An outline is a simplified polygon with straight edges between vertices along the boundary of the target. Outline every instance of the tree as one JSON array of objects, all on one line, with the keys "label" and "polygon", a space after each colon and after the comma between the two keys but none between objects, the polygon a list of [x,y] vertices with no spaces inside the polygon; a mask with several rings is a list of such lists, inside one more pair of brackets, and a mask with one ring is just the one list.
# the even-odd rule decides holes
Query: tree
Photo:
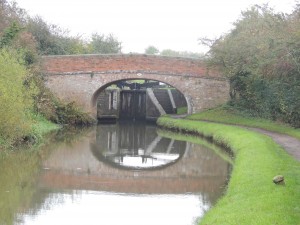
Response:
[{"label": "tree", "polygon": [[111,34],[110,34],[106,36],[103,34],[93,33],[91,39],[92,39],[90,43],[89,44],[89,53],[93,53],[98,54],[96,53],[105,54],[120,54],[122,49],[121,42],[119,42],[117,38],[116,38]]},{"label": "tree", "polygon": [[296,126],[300,126],[300,53],[300,37],[299,33],[300,25],[299,13],[296,11],[291,15],[285,15],[280,13],[276,13],[266,5],[262,6],[254,6],[250,9],[243,12],[241,18],[235,22],[233,30],[229,33],[212,42],[209,54],[210,62],[219,65],[230,82],[231,88],[231,103],[244,109],[254,115],[283,120]]},{"label": "tree", "polygon": [[81,40],[79,36],[75,37],[68,35],[68,31],[61,29],[58,25],[49,24],[42,19],[43,18],[36,16],[38,17],[30,18],[27,24],[27,30],[32,34],[36,41],[38,46],[37,45],[38,50],[41,55],[56,55],[77,54],[81,54],[88,53],[87,47],[83,40]]},{"label": "tree", "polygon": [[179,52],[169,49],[165,49],[161,51],[160,54],[160,55],[165,56],[172,56],[177,57],[175,56],[180,56]]},{"label": "tree", "polygon": [[4,29],[6,29],[13,21],[17,22],[15,23],[24,24],[25,20],[25,19],[27,15],[24,9],[19,8],[16,2],[10,2],[6,0],[0,0],[0,36]]},{"label": "tree", "polygon": [[21,30],[21,28],[16,22],[12,22],[12,23],[8,28],[4,29],[4,31],[2,37],[0,37],[0,48],[10,45],[11,43],[16,37]]},{"label": "tree", "polygon": [[159,50],[154,46],[151,45],[149,46],[145,49],[145,54],[154,55],[155,55],[159,54]]},{"label": "tree", "polygon": [[22,64],[22,60],[15,51],[4,49],[0,49],[0,106],[0,136],[5,139],[14,140],[18,138],[23,137],[29,133],[30,129],[29,120],[27,116],[29,111],[31,108],[31,104],[30,87],[26,88],[24,82],[28,74],[26,67]]},{"label": "tree", "polygon": [[170,49],[165,49],[160,52],[160,55],[165,56],[177,57],[181,57],[198,58],[202,58],[205,56],[201,53],[192,52],[186,51],[177,51]]},{"label": "tree", "polygon": [[32,34],[37,42],[38,46],[38,50],[41,55],[62,55],[66,54],[66,53],[63,47],[60,42],[60,39],[63,35],[59,29],[60,28],[55,25],[49,24],[47,24],[41,17],[37,16],[29,19],[27,26],[28,31]]}]

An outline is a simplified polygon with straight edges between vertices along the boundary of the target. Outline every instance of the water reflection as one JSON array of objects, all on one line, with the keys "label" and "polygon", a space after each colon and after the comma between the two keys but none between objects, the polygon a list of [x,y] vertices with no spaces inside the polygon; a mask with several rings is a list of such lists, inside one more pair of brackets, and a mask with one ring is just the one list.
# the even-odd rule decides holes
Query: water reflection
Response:
[{"label": "water reflection", "polygon": [[[29,152],[23,154],[10,155],[2,160],[0,164],[0,224],[11,225],[21,224],[25,225],[40,224],[47,225],[58,224],[131,224],[194,224],[217,200],[222,195],[230,170],[230,164],[213,151],[209,144],[193,144],[175,140],[171,137],[165,138],[157,134],[155,126],[149,125],[142,125],[122,124],[118,125],[102,125],[91,129],[78,131],[58,132],[56,139],[39,151]],[[132,158],[136,160],[130,163],[126,161]]]},{"label": "water reflection", "polygon": [[[49,208],[44,208],[36,214],[28,214],[19,218],[20,224],[41,225],[61,225],[81,225],[86,224],[91,225],[95,224],[116,225],[124,224],[127,225],[151,225],[155,224],[160,225],[170,224],[175,225],[188,225],[196,224],[199,216],[202,216],[209,207],[209,205],[202,205],[198,195],[128,195],[105,192],[80,191],[73,195],[67,194],[52,196],[53,205]],[[63,198],[63,202],[58,203],[53,200],[57,198]]]},{"label": "water reflection", "polygon": [[138,122],[134,123],[123,122],[118,124],[104,125],[98,127],[97,130],[96,144],[91,145],[92,151],[96,158],[113,166],[118,168],[139,170],[137,169],[160,169],[175,163],[183,156],[189,145],[184,141],[177,141],[173,139],[164,138],[156,134],[156,127],[153,125],[147,125]]}]

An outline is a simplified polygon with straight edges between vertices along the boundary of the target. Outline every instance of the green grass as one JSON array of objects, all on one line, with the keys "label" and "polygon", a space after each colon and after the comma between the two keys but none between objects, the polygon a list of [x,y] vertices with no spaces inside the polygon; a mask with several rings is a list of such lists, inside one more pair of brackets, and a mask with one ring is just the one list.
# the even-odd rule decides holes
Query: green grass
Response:
[{"label": "green grass", "polygon": [[187,107],[185,106],[186,107],[181,107],[177,108],[177,114],[186,114],[187,112]]},{"label": "green grass", "polygon": [[[44,118],[43,116],[39,115],[31,114],[29,119],[31,126],[30,132],[26,135],[26,137],[31,139],[32,143],[38,143],[42,142],[43,138],[44,135],[52,131],[60,128],[60,126],[49,121]],[[2,150],[14,148],[18,146],[24,142],[25,141],[20,141],[25,137],[19,137],[18,142],[14,142],[11,140],[0,137],[0,150]]]},{"label": "green grass", "polygon": [[276,132],[289,135],[294,137],[300,140],[300,129],[296,129],[286,124],[281,123],[277,123],[273,121],[265,119],[249,117],[242,116],[238,111],[232,109],[220,108],[216,108],[188,116],[187,119],[196,120],[202,120],[206,121],[219,122],[228,124],[241,125],[252,127],[261,128],[267,130]]},{"label": "green grass", "polygon": [[[234,166],[229,184],[225,194],[212,209],[208,211],[200,222],[201,225],[267,225],[271,224],[286,225],[300,225],[300,163],[290,156],[278,145],[270,138],[264,135],[238,127],[213,123],[180,119],[175,119],[164,117],[158,119],[158,124],[161,126],[181,131],[197,133],[213,138],[214,141],[224,144],[231,148],[235,155]],[[284,175],[286,183],[286,185],[276,185],[272,182],[272,178],[279,174]]]},{"label": "green grass", "polygon": [[32,115],[32,119],[31,132],[28,136],[30,136],[34,138],[36,143],[42,142],[44,136],[48,133],[54,130],[56,130],[60,128],[60,126],[49,121],[42,116],[40,115]]},{"label": "green grass", "polygon": [[32,125],[32,132],[35,134],[39,135],[43,135],[51,131],[59,128],[60,126],[49,121],[44,118],[43,116],[39,115],[36,115],[32,116],[33,121],[34,121]]}]

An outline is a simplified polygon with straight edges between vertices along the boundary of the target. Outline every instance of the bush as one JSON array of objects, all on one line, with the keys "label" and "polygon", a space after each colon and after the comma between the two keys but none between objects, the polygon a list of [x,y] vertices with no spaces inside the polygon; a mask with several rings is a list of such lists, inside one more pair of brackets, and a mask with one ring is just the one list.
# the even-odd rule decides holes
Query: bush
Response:
[{"label": "bush", "polygon": [[20,56],[12,50],[4,49],[0,49],[0,116],[0,137],[4,138],[4,139],[13,141],[28,134],[30,130],[30,123],[27,116],[32,104],[30,95],[31,91],[29,86],[25,86],[24,83],[28,74],[27,70],[22,61]]},{"label": "bush", "polygon": [[219,65],[225,76],[229,79],[231,87],[230,90],[231,104],[247,112],[252,115],[286,122],[295,127],[300,127],[300,72],[299,68],[300,54],[300,37],[299,33],[300,25],[300,7],[296,8],[292,14],[275,13],[272,9],[265,5],[261,6],[256,5],[242,13],[240,19],[234,23],[234,29],[229,33],[212,42],[210,52],[210,63]]},{"label": "bush", "polygon": [[89,114],[82,112],[82,110],[74,104],[74,102],[69,103],[65,103],[58,99],[52,94],[48,88],[46,88],[42,80],[37,77],[36,79],[39,89],[39,93],[40,94],[36,95],[34,108],[36,112],[43,115],[47,119],[55,123],[63,125],[72,125],[70,126],[78,125],[83,126],[90,125],[95,123],[95,121]]}]

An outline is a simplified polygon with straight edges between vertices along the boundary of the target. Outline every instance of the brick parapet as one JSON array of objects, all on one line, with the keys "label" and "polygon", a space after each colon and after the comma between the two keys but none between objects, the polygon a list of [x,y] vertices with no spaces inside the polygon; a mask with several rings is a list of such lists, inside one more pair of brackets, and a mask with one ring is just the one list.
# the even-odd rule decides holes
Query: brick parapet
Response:
[{"label": "brick parapet", "polygon": [[123,71],[134,73],[152,73],[165,75],[166,74],[201,77],[221,78],[221,74],[217,69],[209,68],[203,60],[190,58],[156,56],[152,55],[124,54],[118,55],[78,55],[56,56],[44,56],[42,62],[42,68],[45,74],[79,73],[79,71],[83,73],[89,72],[90,73],[110,73],[125,72]]},{"label": "brick parapet", "polygon": [[43,57],[42,67],[46,85],[57,97],[67,102],[74,102],[85,111],[95,116],[96,111],[96,101],[100,93],[108,86],[117,81],[134,79],[156,80],[170,85],[179,90],[185,97],[188,103],[188,111],[189,113],[202,111],[224,103],[229,99],[229,82],[222,76],[218,70],[210,70],[203,61],[196,59],[172,57],[167,57],[143,55],[75,55],[73,56],[49,56]]}]

